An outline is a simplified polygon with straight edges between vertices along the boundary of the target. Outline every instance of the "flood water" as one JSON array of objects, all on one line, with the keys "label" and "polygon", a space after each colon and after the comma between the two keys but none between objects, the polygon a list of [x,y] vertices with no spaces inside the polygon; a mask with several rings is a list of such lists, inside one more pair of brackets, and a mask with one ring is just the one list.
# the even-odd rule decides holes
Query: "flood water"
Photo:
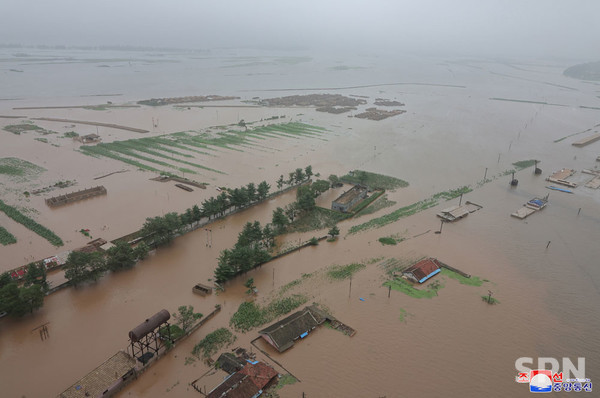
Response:
[{"label": "flood water", "polygon": [[[185,365],[194,345],[212,330],[229,326],[229,318],[247,297],[242,282],[252,276],[259,291],[257,302],[266,303],[282,286],[309,273],[316,273],[291,291],[305,294],[358,332],[352,338],[322,326],[282,355],[263,344],[262,348],[302,381],[279,390],[281,397],[435,397],[528,396],[528,386],[515,383],[515,360],[520,357],[586,357],[586,377],[600,380],[600,266],[600,191],[579,186],[572,195],[546,190],[546,175],[563,167],[579,170],[596,168],[600,142],[578,149],[570,142],[595,133],[600,111],[579,106],[599,107],[598,86],[561,76],[568,63],[533,60],[506,62],[416,57],[377,59],[365,56],[347,59],[319,55],[297,65],[233,66],[243,62],[226,53],[200,60],[190,56],[166,54],[171,63],[109,62],[110,68],[98,68],[96,63],[20,66],[24,73],[1,77],[10,84],[0,103],[0,114],[68,118],[151,128],[152,117],[160,117],[160,129],[149,136],[281,115],[329,129],[322,138],[274,139],[240,152],[221,149],[205,161],[228,174],[205,173],[192,178],[210,183],[207,189],[188,193],[169,185],[148,180],[155,175],[112,160],[91,158],[74,151],[78,146],[66,140],[56,147],[33,140],[32,132],[17,136],[2,130],[0,157],[20,157],[47,169],[34,182],[2,179],[2,198],[9,204],[35,209],[34,218],[64,238],[66,247],[57,249],[0,213],[0,220],[19,240],[16,245],[0,246],[1,271],[86,243],[78,229],[89,228],[94,236],[110,240],[138,229],[147,217],[183,210],[217,193],[215,186],[232,187],[265,180],[273,186],[280,175],[309,164],[324,177],[358,168],[402,178],[411,185],[387,194],[397,204],[374,214],[380,216],[444,190],[470,184],[475,190],[462,198],[483,205],[482,209],[434,234],[440,226],[436,213],[456,200],[373,230],[348,236],[349,228],[374,216],[363,216],[340,223],[341,239],[300,250],[229,282],[224,293],[203,298],[192,293],[192,284],[212,278],[219,251],[232,246],[246,221],[269,222],[273,210],[294,200],[294,191],[207,226],[213,235],[210,248],[204,227],[176,239],[170,247],[160,249],[130,271],[107,275],[95,284],[60,291],[47,297],[42,309],[20,320],[0,318],[0,384],[3,396],[55,396],[126,345],[129,330],[164,307],[173,313],[180,305],[190,305],[206,315],[219,303],[223,311],[124,390],[119,396],[201,396],[188,385],[210,368],[199,361]],[[18,106],[78,105],[172,96],[217,94],[267,98],[304,91],[265,92],[260,89],[339,87],[403,82],[418,83],[339,90],[340,94],[396,99],[406,104],[407,113],[378,122],[321,113],[308,109],[210,108],[185,110],[139,108],[93,111],[80,109],[12,110]],[[381,258],[414,259],[427,255],[488,281],[481,287],[463,285],[446,277],[436,277],[445,285],[434,299],[416,299],[382,287],[385,277],[377,261],[353,276],[351,290],[348,280],[333,282],[318,275],[327,266]],[[42,195],[25,200],[20,192],[31,185],[44,186],[62,179],[78,180],[77,189],[102,183],[109,195],[52,210],[45,207]],[[539,159],[542,176],[534,176],[532,167],[518,172],[519,186],[510,189],[507,175],[476,188],[477,182],[511,169],[513,161]],[[549,193],[548,207],[522,221],[508,215],[531,198]],[[281,237],[283,245],[325,234],[323,230]],[[134,133],[110,130],[100,131],[106,141],[139,137]],[[409,238],[395,246],[382,246],[376,239],[397,234]],[[234,345],[250,349],[255,330],[238,335]],[[49,321],[50,338],[42,342],[34,328]],[[60,133],[71,129],[66,123],[35,122]],[[479,298],[491,291],[501,304],[490,307]],[[564,106],[502,101],[490,98],[509,98]],[[592,128],[590,132],[555,143],[556,139]],[[40,78],[50,70],[58,74],[54,83]],[[130,171],[98,180],[92,178],[122,169]],[[340,64],[365,68],[340,71],[331,68]],[[112,59],[127,57],[117,54],[91,54]],[[94,126],[78,126],[83,133],[96,132]],[[124,94],[112,97],[81,97],[94,94]],[[97,83],[83,82],[85,76],[98,76]],[[0,119],[0,127],[14,123],[13,119]],[[79,84],[63,85],[69,75]],[[319,199],[326,204],[335,194]]]}]

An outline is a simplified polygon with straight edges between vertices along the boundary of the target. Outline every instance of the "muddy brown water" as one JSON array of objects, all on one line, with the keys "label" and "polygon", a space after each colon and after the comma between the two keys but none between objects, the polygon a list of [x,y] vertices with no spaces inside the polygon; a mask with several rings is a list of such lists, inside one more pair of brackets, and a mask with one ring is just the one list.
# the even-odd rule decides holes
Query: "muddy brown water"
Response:
[{"label": "muddy brown water", "polygon": [[[527,396],[527,386],[514,383],[514,361],[521,356],[586,357],[586,374],[593,381],[600,377],[599,255],[600,192],[580,187],[573,196],[546,190],[544,176],[561,167],[594,168],[597,149],[593,145],[581,149],[570,146],[570,139],[555,144],[551,141],[596,125],[598,112],[577,107],[598,103],[590,86],[561,77],[559,67],[535,66],[533,72],[515,71],[501,64],[483,63],[475,70],[464,65],[432,66],[429,60],[411,60],[408,77],[463,84],[467,89],[423,86],[395,86],[355,90],[357,94],[403,99],[409,113],[378,123],[319,113],[306,109],[277,111],[329,129],[326,140],[273,140],[266,143],[272,150],[221,151],[209,164],[229,175],[201,175],[193,178],[211,183],[208,189],[186,193],[173,186],[147,180],[153,176],[110,160],[82,157],[70,141],[57,148],[33,141],[33,135],[2,133],[0,157],[17,156],[49,169],[34,183],[41,186],[59,179],[77,179],[80,187],[88,186],[96,176],[125,168],[132,170],[100,180],[109,195],[49,211],[38,196],[25,203],[18,194],[27,185],[4,180],[6,201],[38,210],[35,218],[65,239],[67,249],[87,242],[77,229],[90,228],[94,237],[116,238],[140,226],[146,217],[182,210],[216,194],[215,185],[235,186],[264,179],[274,185],[278,176],[308,164],[326,176],[357,168],[393,175],[411,182],[411,186],[388,194],[398,205],[375,213],[377,217],[437,192],[482,180],[486,166],[490,178],[510,168],[513,161],[538,158],[545,175],[534,177],[531,168],[518,172],[519,186],[510,190],[507,176],[499,177],[464,197],[485,207],[455,224],[445,224],[441,234],[434,234],[440,225],[435,213],[458,199],[375,230],[346,236],[349,228],[373,217],[366,216],[342,222],[340,240],[300,250],[229,282],[224,293],[203,298],[191,293],[192,284],[211,279],[219,251],[232,245],[246,221],[268,222],[273,209],[293,201],[293,192],[210,225],[213,247],[208,247],[204,227],[181,237],[129,271],[108,275],[94,284],[49,295],[42,309],[20,320],[0,319],[0,383],[4,396],[55,396],[127,344],[127,332],[162,307],[174,312],[178,306],[190,304],[205,315],[218,303],[224,307],[220,313],[123,391],[120,396],[198,396],[188,384],[209,369],[199,361],[185,365],[194,344],[214,329],[228,326],[229,318],[246,297],[242,283],[247,277],[254,277],[260,303],[268,300],[280,286],[329,266],[377,258],[417,258],[428,255],[488,281],[481,287],[465,286],[447,277],[435,277],[445,285],[433,299],[415,299],[380,286],[385,279],[376,262],[353,276],[351,292],[348,281],[330,282],[308,278],[295,290],[328,307],[335,316],[358,331],[352,339],[322,326],[283,355],[260,345],[302,381],[280,390],[281,397],[346,397]],[[237,122],[238,110],[220,109],[218,123],[215,109],[177,111],[134,109],[105,112],[37,110],[29,115],[80,118],[144,127],[156,113],[165,132]],[[0,215],[0,222],[19,238],[19,244],[0,248],[2,270],[55,252],[51,245]],[[551,192],[548,208],[521,221],[508,216],[528,200]],[[532,99],[569,105],[565,107],[488,100],[492,97]],[[382,246],[376,239],[397,234],[410,238],[395,246]],[[275,111],[250,109],[238,111],[249,120],[259,119]],[[255,330],[238,336],[234,346],[251,347],[248,342],[257,336]],[[309,232],[285,236],[283,244],[304,240],[321,233]],[[34,328],[48,321],[50,338],[42,342]],[[501,304],[491,307],[480,300],[490,289]],[[394,69],[388,63],[380,66],[382,77],[392,77]],[[110,138],[133,138],[133,133],[110,131]],[[39,123],[44,127],[69,132],[68,127]],[[339,192],[330,192],[319,201],[325,204]],[[17,102],[48,103],[53,99],[33,99]],[[56,103],[75,104],[75,98],[61,98]],[[208,388],[224,375],[207,378]],[[575,91],[549,85],[543,82],[575,87]],[[10,113],[10,105],[2,101],[3,113]],[[512,77],[491,74],[499,71]]]}]

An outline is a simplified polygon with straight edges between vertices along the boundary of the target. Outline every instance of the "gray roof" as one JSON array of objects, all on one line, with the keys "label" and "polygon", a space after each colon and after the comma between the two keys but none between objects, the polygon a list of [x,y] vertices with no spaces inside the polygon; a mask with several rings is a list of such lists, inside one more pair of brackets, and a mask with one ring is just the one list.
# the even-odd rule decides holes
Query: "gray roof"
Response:
[{"label": "gray roof", "polygon": [[259,331],[259,334],[268,336],[280,352],[284,351],[293,346],[294,342],[300,335],[313,329],[317,326],[325,321],[325,318],[320,311],[319,311],[310,306],[302,310],[294,313],[283,319],[273,324],[267,328]]}]

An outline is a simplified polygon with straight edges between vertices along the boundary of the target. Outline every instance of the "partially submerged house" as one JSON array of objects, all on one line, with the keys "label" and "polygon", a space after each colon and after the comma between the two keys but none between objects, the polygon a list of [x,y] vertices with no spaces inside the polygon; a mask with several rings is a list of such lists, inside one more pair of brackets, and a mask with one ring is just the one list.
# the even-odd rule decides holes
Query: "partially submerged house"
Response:
[{"label": "partially submerged house", "polygon": [[271,367],[261,362],[247,363],[241,370],[228,376],[224,381],[208,393],[207,398],[255,398],[260,396],[266,388],[273,384],[276,379],[277,381],[278,372]]},{"label": "partially submerged house", "polygon": [[321,324],[327,319],[325,314],[314,306],[308,306],[302,310],[294,313],[265,329],[258,332],[261,337],[280,352],[282,352],[292,347],[296,339],[306,337],[308,333]]},{"label": "partially submerged house", "polygon": [[402,275],[406,278],[410,280],[418,283],[422,283],[424,282],[441,271],[442,264],[436,259],[432,258],[427,258],[422,260],[411,266],[402,272]]},{"label": "partially submerged house", "polygon": [[248,363],[244,360],[235,356],[231,353],[222,353],[216,361],[217,365],[216,366],[230,374],[234,373],[240,370]]},{"label": "partially submerged house", "polygon": [[101,137],[97,134],[90,134],[82,136],[76,137],[72,139],[80,142],[83,144],[88,144],[97,143],[101,142]]},{"label": "partially submerged house", "polygon": [[356,204],[367,197],[367,188],[359,185],[356,185],[349,190],[345,192],[332,202],[331,209],[345,213],[347,212]]}]

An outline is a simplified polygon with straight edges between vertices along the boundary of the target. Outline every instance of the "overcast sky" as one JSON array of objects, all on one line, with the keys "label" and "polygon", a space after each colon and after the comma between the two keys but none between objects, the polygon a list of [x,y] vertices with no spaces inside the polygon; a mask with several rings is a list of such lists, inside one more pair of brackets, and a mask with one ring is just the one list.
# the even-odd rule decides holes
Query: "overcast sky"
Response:
[{"label": "overcast sky", "polygon": [[130,45],[154,47],[205,48],[228,47],[274,47],[337,48],[341,50],[368,48],[377,51],[440,51],[464,54],[562,56],[600,59],[600,0],[328,0],[161,0],[0,0],[0,44],[96,45]]}]

